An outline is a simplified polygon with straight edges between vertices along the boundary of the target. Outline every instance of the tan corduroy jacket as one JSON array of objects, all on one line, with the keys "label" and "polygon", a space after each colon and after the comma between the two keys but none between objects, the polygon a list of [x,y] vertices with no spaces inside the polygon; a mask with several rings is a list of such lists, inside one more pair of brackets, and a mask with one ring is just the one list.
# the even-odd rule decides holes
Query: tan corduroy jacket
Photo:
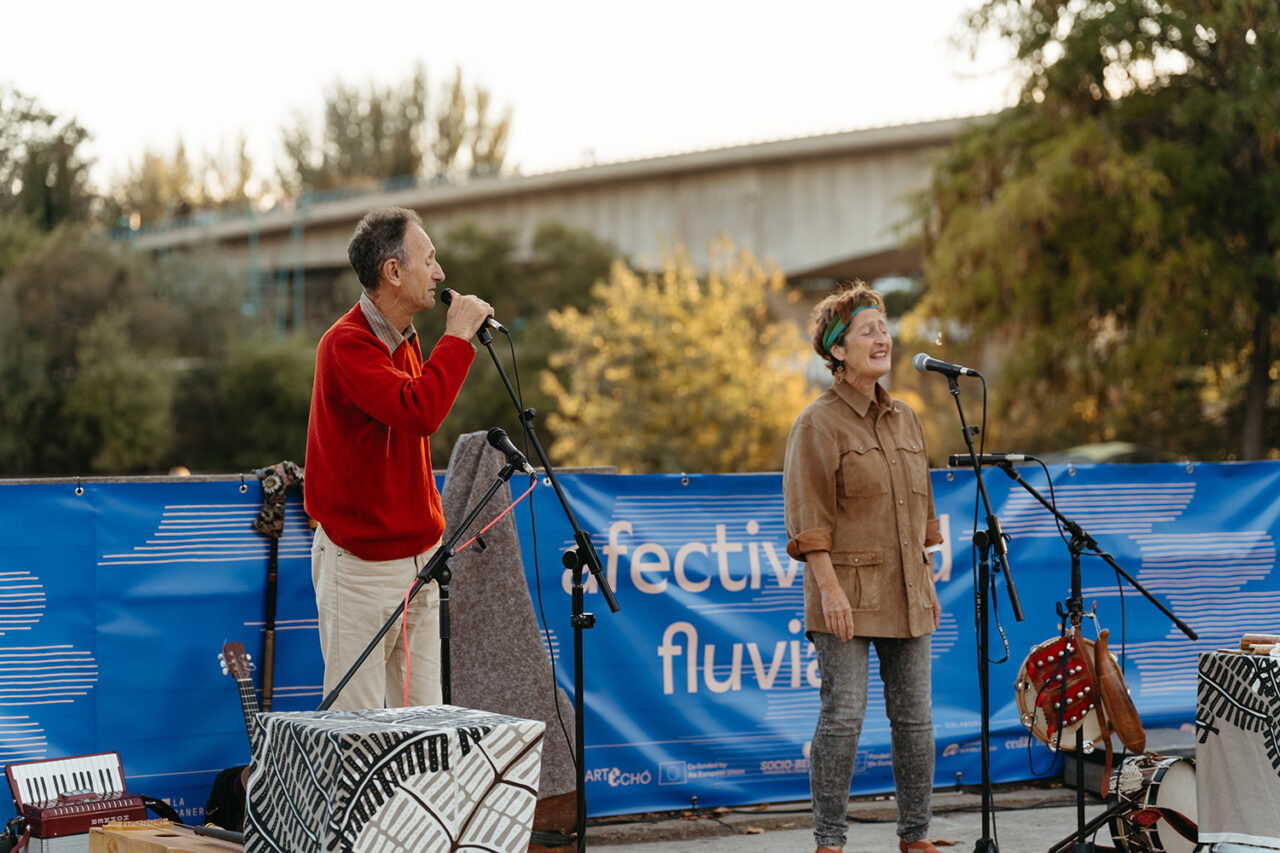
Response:
[{"label": "tan corduroy jacket", "polygon": [[[802,411],[789,434],[784,467],[785,524],[789,538],[787,552],[802,562],[810,552],[829,550],[837,576],[853,610],[854,634],[861,637],[917,637],[933,631],[933,611],[937,604],[931,562],[923,549],[943,541],[935,514],[922,428],[914,410],[876,385],[874,401],[845,382],[838,382]],[[806,631],[827,632],[818,585],[810,572],[804,574]]]}]

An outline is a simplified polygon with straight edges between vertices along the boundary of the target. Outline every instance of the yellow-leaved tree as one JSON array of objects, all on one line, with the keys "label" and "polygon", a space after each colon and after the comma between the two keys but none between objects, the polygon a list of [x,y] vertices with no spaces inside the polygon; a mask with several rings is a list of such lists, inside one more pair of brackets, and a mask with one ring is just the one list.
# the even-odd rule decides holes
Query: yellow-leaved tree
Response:
[{"label": "yellow-leaved tree", "polygon": [[551,454],[563,465],[614,465],[627,473],[686,472],[710,473],[780,471],[788,429],[808,398],[802,373],[806,345],[795,322],[779,318],[769,306],[787,301],[782,273],[724,239],[711,247],[708,272],[700,277],[685,251],[678,248],[664,258],[660,271],[641,275],[620,261],[613,265],[608,279],[593,286],[594,303],[585,312],[573,308],[549,313],[549,322],[569,344],[550,359],[553,370],[542,373],[542,386],[556,404],[548,424],[555,437]]}]

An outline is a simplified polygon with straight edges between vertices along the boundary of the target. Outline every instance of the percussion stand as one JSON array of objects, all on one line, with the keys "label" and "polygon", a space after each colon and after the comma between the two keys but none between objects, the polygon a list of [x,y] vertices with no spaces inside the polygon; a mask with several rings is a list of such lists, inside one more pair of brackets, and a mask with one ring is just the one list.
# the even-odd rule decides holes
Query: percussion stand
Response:
[{"label": "percussion stand", "polygon": [[[1057,603],[1057,614],[1073,626],[1078,625],[1084,614],[1081,569],[1081,555],[1087,550],[1101,557],[1163,613],[1190,639],[1197,640],[1197,634],[1167,608],[1134,578],[1118,565],[1110,555],[1102,551],[1093,537],[1077,524],[1065,516],[1037,490],[1023,479],[1010,460],[999,463],[998,467],[1052,513],[1070,534],[1068,545],[1071,557],[1071,591],[1064,608],[1063,603]],[[1095,853],[1095,845],[1086,839],[1086,835],[1094,831],[1100,824],[1101,818],[1086,825],[1084,810],[1083,729],[1082,725],[1075,730],[1077,830],[1070,853]],[[1068,838],[1051,849],[1055,851],[1062,849]],[[1104,817],[1113,813],[1110,808]]]},{"label": "percussion stand", "polygon": [[447,561],[457,553],[454,547],[499,489],[520,467],[521,460],[508,460],[487,492],[459,526],[446,544],[438,548],[417,574],[417,578],[407,594],[342,678],[322,701],[317,710],[323,711],[329,709],[341,691],[385,636],[396,625],[408,602],[412,600],[423,585],[433,580],[438,584],[440,596],[439,622],[441,667],[440,673],[443,704],[451,704],[451,687],[449,586],[452,574]]},{"label": "percussion stand", "polygon": [[979,690],[980,694],[981,748],[982,835],[975,845],[975,853],[998,853],[998,847],[991,835],[992,791],[990,760],[988,589],[994,589],[994,579],[989,562],[989,553],[993,551],[1004,576],[1012,610],[1017,621],[1023,621],[1023,614],[1009,567],[1006,547],[997,516],[992,509],[973,442],[977,429],[967,425],[960,399],[957,375],[947,375],[949,389],[955,401],[972,466],[975,473],[978,492],[987,514],[987,529],[974,531],[973,541],[979,552],[979,576],[975,591],[975,605],[977,613]]},{"label": "percussion stand", "polygon": [[584,612],[584,597],[583,568],[588,568],[595,579],[611,612],[617,613],[620,609],[588,533],[581,528],[563,491],[536,433],[532,422],[537,413],[532,408],[522,409],[520,400],[494,351],[491,334],[486,323],[478,330],[477,337],[488,350],[500,377],[518,413],[523,428],[559,501],[574,534],[575,547],[562,554],[562,562],[571,572],[571,622],[574,632],[574,699],[575,721],[576,813],[575,833],[579,852],[586,849],[585,749],[584,702],[583,631],[595,626],[594,614]]},{"label": "percussion stand", "polygon": [[[1087,826],[1085,818],[1084,787],[1084,761],[1083,724],[1075,726],[1075,782],[1077,827],[1070,853],[1095,853],[1096,848],[1093,842],[1087,838]],[[1059,617],[1074,627],[1078,626],[1084,614],[1080,560],[1083,543],[1081,537],[1074,532],[1068,545],[1071,557],[1071,591],[1064,608],[1062,603],[1056,603],[1056,611]],[[1066,706],[1066,679],[1061,692],[1064,710]],[[1066,629],[1068,638],[1072,635],[1071,629]],[[1094,700],[1101,703],[1101,695]],[[1110,732],[1104,732],[1105,737],[1110,737]],[[1084,654],[1084,649],[1079,649],[1080,654]]]}]

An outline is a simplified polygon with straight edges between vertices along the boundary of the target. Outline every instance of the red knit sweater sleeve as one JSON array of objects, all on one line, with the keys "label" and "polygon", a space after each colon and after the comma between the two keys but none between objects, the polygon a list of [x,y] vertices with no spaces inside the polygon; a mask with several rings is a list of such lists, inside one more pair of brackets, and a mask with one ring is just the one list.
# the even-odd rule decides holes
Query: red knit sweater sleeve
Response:
[{"label": "red knit sweater sleeve", "polygon": [[333,373],[332,378],[353,406],[374,419],[396,430],[414,435],[429,436],[436,432],[456,400],[474,357],[474,349],[468,341],[449,335],[443,336],[436,344],[426,362],[422,361],[414,344],[402,345],[391,358],[373,333],[352,324],[333,337],[331,357],[325,366]]}]

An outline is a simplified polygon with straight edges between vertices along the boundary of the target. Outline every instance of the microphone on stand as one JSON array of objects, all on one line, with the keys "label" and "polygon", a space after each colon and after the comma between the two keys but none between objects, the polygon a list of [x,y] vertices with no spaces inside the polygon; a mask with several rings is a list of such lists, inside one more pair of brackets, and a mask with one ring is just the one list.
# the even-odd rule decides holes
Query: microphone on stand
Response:
[{"label": "microphone on stand", "polygon": [[[509,335],[508,330],[491,315],[486,318],[486,324],[491,328],[505,335]],[[438,294],[441,301],[447,306],[451,304],[454,293],[450,288],[443,288]]]},{"label": "microphone on stand", "polygon": [[[1022,454],[1006,453],[996,453],[994,454],[982,454],[977,456],[979,465],[990,466],[1004,465],[1032,460],[1034,461],[1034,457]],[[971,457],[967,455],[949,455],[948,460],[949,467],[972,467]]]},{"label": "microphone on stand", "polygon": [[980,377],[981,375],[978,371],[959,365],[935,359],[924,353],[919,353],[912,360],[913,368],[922,373],[929,371],[938,372],[952,377],[962,375]]},{"label": "microphone on stand", "polygon": [[489,444],[504,454],[509,462],[530,475],[536,475],[536,472],[522,452],[516,448],[504,430],[496,427],[488,431],[487,436]]}]

